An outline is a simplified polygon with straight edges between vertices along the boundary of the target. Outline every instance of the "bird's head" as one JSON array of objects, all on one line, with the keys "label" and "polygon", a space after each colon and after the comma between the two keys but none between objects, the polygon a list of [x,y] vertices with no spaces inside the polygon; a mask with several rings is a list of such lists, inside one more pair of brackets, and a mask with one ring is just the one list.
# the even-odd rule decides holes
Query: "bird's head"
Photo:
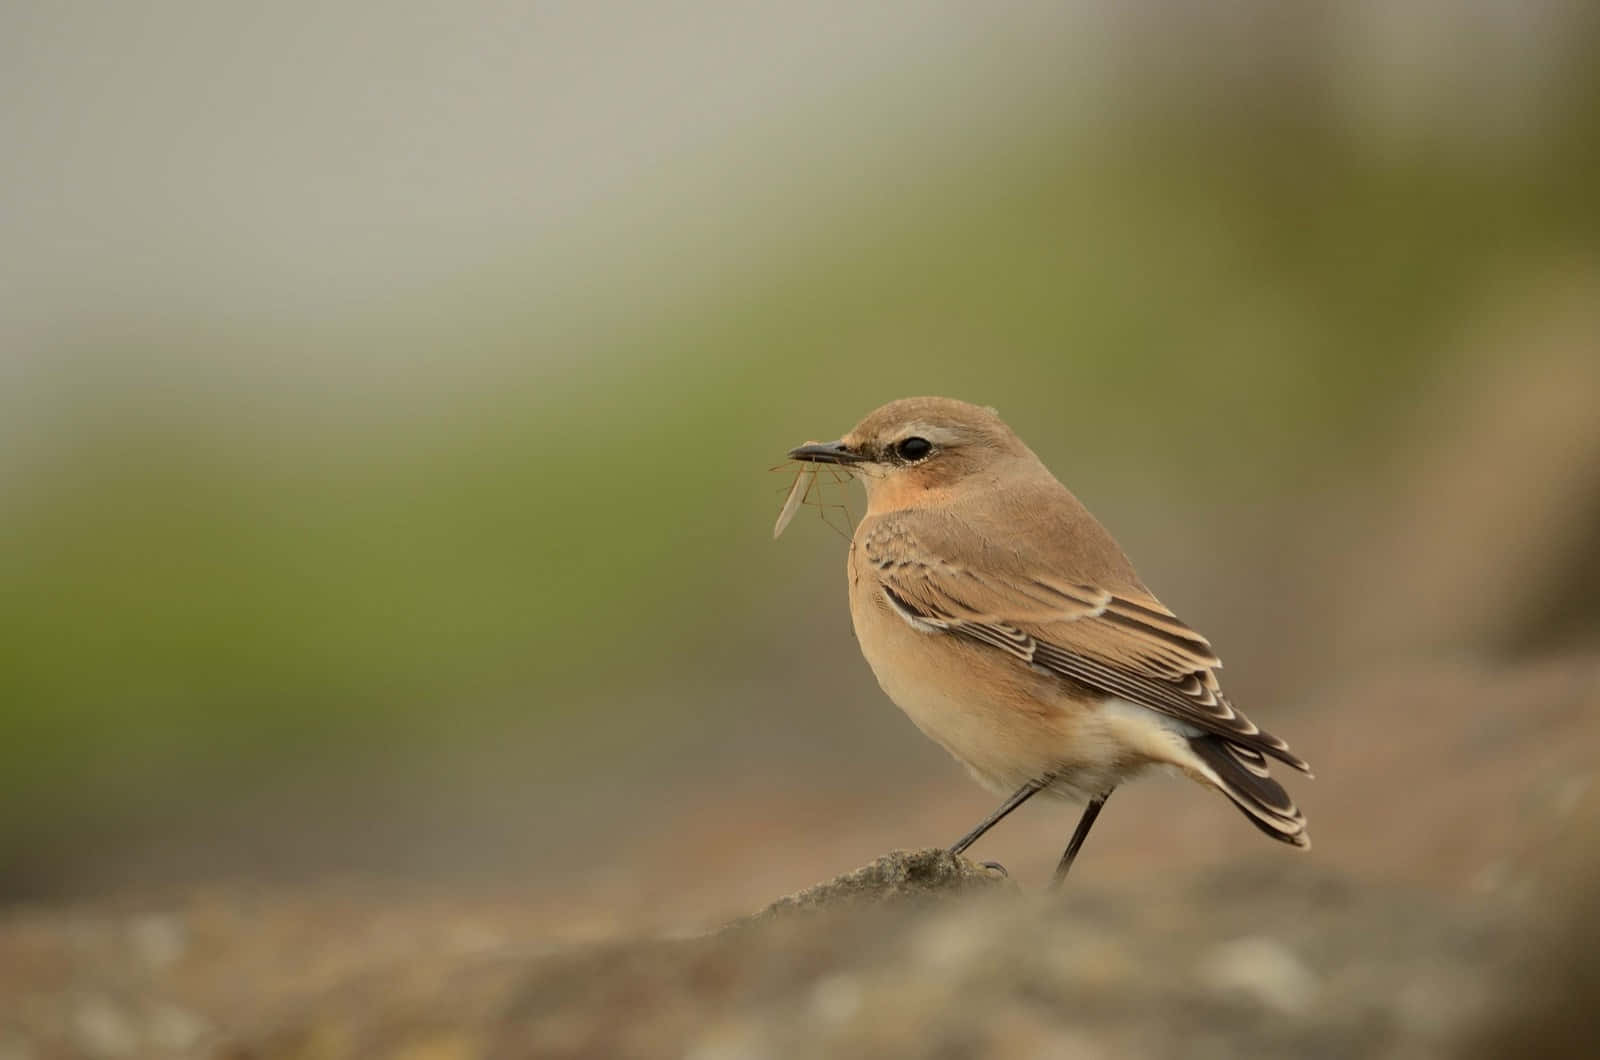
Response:
[{"label": "bird's head", "polygon": [[951,491],[991,482],[1019,461],[1036,464],[1035,456],[993,409],[938,396],[900,399],[872,411],[838,441],[806,444],[788,452],[790,459],[843,466],[861,478],[867,490],[869,513],[924,506],[948,495]]}]

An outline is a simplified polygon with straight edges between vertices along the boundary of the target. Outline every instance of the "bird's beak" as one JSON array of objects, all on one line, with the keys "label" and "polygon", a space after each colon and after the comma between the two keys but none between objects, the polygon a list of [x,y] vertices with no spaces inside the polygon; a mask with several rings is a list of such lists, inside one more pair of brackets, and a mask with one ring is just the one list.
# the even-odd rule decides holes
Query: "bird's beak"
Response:
[{"label": "bird's beak", "polygon": [[789,459],[811,462],[844,465],[859,463],[865,461],[866,457],[849,449],[841,440],[824,443],[810,443],[790,450],[788,454]]}]

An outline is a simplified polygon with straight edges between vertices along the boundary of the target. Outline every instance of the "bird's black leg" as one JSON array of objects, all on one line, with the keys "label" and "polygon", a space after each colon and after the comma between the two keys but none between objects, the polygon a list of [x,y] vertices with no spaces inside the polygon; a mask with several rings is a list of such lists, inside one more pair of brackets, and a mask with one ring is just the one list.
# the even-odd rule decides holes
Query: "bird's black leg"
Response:
[{"label": "bird's black leg", "polygon": [[1099,813],[1112,791],[1107,792],[1089,800],[1065,851],[1057,865],[1051,884],[1052,888],[1059,887],[1065,878]]},{"label": "bird's black leg", "polygon": [[1030,781],[1012,795],[993,813],[948,849],[952,855],[960,855],[991,828],[1043,788],[1046,783],[1041,781]]}]

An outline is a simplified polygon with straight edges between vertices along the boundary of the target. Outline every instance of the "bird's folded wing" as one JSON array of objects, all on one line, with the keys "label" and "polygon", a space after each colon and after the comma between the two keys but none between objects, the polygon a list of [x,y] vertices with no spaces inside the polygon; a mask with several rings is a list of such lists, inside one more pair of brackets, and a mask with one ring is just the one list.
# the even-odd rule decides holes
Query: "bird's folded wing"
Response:
[{"label": "bird's folded wing", "polygon": [[914,625],[979,641],[1015,656],[1021,662],[1159,712],[1278,759],[1301,771],[1310,770],[1281,740],[1261,730],[1231,706],[1220,691],[1215,672],[1221,665],[1209,644],[1149,594],[1129,586],[1113,590],[1076,581],[1005,543],[961,549],[977,556],[974,562],[959,561],[948,537],[954,529],[907,514],[881,518],[864,537],[865,558],[892,606]]}]

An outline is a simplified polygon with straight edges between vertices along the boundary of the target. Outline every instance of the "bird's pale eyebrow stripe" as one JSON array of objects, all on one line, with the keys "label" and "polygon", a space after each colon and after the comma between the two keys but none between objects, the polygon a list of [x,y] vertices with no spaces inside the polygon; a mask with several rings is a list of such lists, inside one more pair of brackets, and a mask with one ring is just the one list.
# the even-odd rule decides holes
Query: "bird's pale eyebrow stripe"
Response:
[{"label": "bird's pale eyebrow stripe", "polygon": [[896,437],[921,437],[936,445],[950,445],[960,440],[960,435],[950,429],[925,422],[917,422],[905,425],[896,433]]}]

